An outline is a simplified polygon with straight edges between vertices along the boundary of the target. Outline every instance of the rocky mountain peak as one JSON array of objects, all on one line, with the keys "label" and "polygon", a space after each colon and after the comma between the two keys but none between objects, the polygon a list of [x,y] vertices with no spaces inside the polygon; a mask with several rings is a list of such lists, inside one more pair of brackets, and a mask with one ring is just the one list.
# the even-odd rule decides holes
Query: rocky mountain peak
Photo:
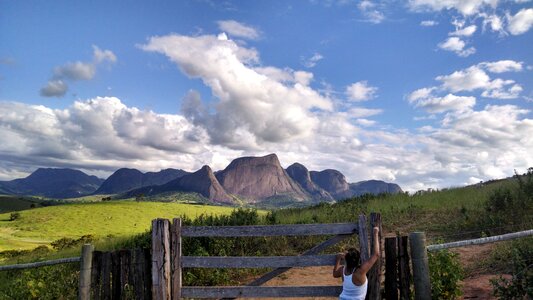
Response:
[{"label": "rocky mountain peak", "polygon": [[244,157],[233,160],[224,170],[217,172],[216,177],[220,183],[228,193],[238,195],[245,198],[254,200],[277,196],[286,196],[291,198],[304,200],[307,196],[305,191],[295,182],[291,179],[282,167],[276,155],[271,154],[261,157]]}]

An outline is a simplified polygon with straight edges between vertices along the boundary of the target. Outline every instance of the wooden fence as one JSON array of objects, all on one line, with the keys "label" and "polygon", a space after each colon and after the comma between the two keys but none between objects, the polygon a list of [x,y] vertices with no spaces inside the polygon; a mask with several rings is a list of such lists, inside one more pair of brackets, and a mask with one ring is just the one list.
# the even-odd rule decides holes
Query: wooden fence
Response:
[{"label": "wooden fence", "polygon": [[[261,284],[293,267],[301,267],[335,265],[335,255],[319,255],[318,253],[327,248],[354,234],[359,234],[361,256],[363,260],[370,257],[366,216],[360,215],[358,223],[326,224],[275,225],[255,226],[181,226],[181,219],[174,219],[172,225],[169,220],[157,219],[152,222],[152,299],[206,298],[265,297],[293,297],[338,296],[342,290],[342,286],[259,286]],[[182,256],[181,247],[181,241],[183,237],[254,237],[277,236],[310,236],[313,235],[336,235],[299,256],[239,257]],[[246,286],[224,286],[208,287],[182,286],[182,268],[276,268],[268,273]],[[369,273],[369,286],[368,299],[380,299],[379,265]],[[371,214],[371,226],[381,226],[381,218],[379,214]]]}]

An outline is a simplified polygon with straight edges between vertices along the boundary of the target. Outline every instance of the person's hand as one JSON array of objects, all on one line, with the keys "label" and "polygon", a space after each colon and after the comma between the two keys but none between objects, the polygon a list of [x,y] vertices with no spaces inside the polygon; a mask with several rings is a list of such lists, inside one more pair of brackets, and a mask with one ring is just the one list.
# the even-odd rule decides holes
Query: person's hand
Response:
[{"label": "person's hand", "polygon": [[374,236],[377,236],[379,233],[379,227],[375,226],[377,227],[373,227],[373,232]]},{"label": "person's hand", "polygon": [[345,253],[338,253],[336,257],[337,260],[339,261],[345,258]]}]

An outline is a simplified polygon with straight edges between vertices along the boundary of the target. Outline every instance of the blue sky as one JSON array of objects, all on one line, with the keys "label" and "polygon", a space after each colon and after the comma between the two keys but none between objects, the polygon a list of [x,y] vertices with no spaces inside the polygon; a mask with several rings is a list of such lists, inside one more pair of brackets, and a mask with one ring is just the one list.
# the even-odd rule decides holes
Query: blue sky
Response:
[{"label": "blue sky", "polygon": [[533,165],[533,104],[533,2],[521,0],[295,1],[205,1],[78,1],[0,1],[0,149],[0,181],[24,176],[38,167],[74,167],[104,177],[119,167],[135,167],[145,171],[171,167],[193,170],[206,163],[219,170],[237,156],[277,153],[284,167],[298,161],[314,171],[332,167],[341,171],[353,182],[372,178],[396,182],[409,190],[461,185],[510,175]]}]

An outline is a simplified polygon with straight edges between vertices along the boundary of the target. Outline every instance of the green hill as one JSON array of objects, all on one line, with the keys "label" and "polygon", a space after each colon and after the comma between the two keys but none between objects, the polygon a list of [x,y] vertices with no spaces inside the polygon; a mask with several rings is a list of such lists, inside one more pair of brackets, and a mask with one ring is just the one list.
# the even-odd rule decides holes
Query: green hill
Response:
[{"label": "green hill", "polygon": [[40,204],[41,200],[37,198],[29,197],[18,196],[4,195],[0,195],[0,213],[4,213],[29,209],[33,207],[37,207],[41,206]]},{"label": "green hill", "polygon": [[229,207],[173,203],[122,201],[70,204],[46,207],[20,211],[20,218],[10,222],[10,213],[0,214],[0,251],[14,249],[30,249],[40,245],[45,245],[63,237],[78,238],[83,235],[91,234],[100,238],[110,236],[128,236],[138,233],[144,232],[150,228],[151,220],[157,218],[174,218],[184,214],[192,218],[202,214],[210,214],[217,215],[230,213],[233,209]]}]

